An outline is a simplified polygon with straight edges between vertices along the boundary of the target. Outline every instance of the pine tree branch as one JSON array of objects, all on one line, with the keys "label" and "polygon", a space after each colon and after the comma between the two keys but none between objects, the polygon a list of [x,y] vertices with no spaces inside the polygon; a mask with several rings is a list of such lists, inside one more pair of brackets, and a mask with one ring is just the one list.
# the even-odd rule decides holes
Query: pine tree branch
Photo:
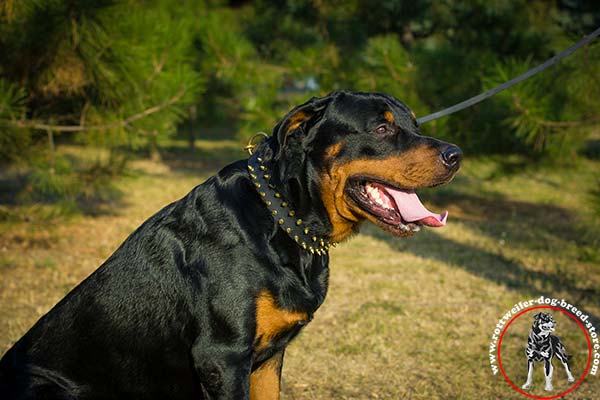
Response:
[{"label": "pine tree branch", "polygon": [[0,120],[0,125],[4,124],[15,128],[45,130],[48,131],[67,132],[102,131],[122,127],[126,127],[130,124],[136,121],[144,118],[174,104],[184,95],[186,88],[182,86],[179,91],[172,97],[168,100],[135,114],[134,114],[123,120],[107,124],[82,126],[84,125],[54,125],[37,121],[29,120]]},{"label": "pine tree branch", "polygon": [[563,128],[579,126],[587,125],[596,123],[600,121],[600,116],[594,116],[583,120],[569,121],[553,121],[539,120],[539,125],[554,128]]},{"label": "pine tree branch", "polygon": [[[551,121],[542,119],[538,117],[534,117],[535,122],[540,126],[550,128],[565,128],[588,125],[594,124],[600,121],[600,116],[596,115],[582,120],[568,121]],[[524,106],[522,104],[519,98],[515,95],[512,96],[514,107],[520,112],[525,115],[530,116],[530,110]]]},{"label": "pine tree branch", "polygon": [[167,59],[167,51],[165,50],[162,54],[157,64],[155,64],[154,69],[154,70],[146,80],[145,82],[147,86],[148,85],[161,73],[166,63]]}]

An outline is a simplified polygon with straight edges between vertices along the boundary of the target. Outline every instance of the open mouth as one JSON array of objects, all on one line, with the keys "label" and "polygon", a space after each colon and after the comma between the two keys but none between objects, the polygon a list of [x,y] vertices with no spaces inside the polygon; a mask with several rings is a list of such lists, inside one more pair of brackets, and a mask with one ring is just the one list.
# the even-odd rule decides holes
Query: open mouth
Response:
[{"label": "open mouth", "polygon": [[541,330],[544,332],[553,332],[555,330],[554,325],[554,324],[549,323],[547,324],[541,325]]},{"label": "open mouth", "polygon": [[347,191],[351,198],[359,207],[373,216],[388,228],[399,233],[411,233],[419,231],[421,226],[440,227],[445,225],[448,213],[437,214],[430,211],[422,204],[414,190],[400,189],[388,183],[368,178],[354,178],[349,183]]}]

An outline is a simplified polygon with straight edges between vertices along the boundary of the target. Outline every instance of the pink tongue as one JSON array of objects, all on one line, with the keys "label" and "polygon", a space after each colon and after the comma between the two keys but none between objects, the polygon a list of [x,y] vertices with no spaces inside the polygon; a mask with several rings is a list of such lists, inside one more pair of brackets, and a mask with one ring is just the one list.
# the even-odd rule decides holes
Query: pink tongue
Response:
[{"label": "pink tongue", "polygon": [[427,226],[436,227],[440,227],[446,224],[448,213],[447,211],[441,214],[436,214],[426,209],[419,199],[415,192],[411,191],[400,191],[386,187],[385,189],[393,198],[403,219],[408,222],[420,222]]}]

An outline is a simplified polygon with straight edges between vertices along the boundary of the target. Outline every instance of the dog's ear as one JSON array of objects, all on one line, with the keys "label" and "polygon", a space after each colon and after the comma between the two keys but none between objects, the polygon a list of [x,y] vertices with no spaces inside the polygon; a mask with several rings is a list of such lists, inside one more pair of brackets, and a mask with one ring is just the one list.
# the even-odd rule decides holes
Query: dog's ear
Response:
[{"label": "dog's ear", "polygon": [[321,119],[327,107],[339,92],[333,92],[326,96],[321,98],[314,97],[305,103],[298,106],[293,109],[274,127],[273,134],[277,139],[279,145],[279,149],[278,153],[281,154],[287,145],[292,136],[308,132],[311,127]]},{"label": "dog's ear", "polygon": [[537,321],[541,318],[542,313],[541,312],[534,315],[534,320]]}]

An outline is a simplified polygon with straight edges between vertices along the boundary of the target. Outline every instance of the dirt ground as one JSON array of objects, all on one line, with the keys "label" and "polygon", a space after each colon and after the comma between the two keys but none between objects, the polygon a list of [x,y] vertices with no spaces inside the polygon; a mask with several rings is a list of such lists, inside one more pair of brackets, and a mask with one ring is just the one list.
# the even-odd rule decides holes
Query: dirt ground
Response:
[{"label": "dirt ground", "polygon": [[[526,398],[510,387],[499,371],[495,376],[490,368],[489,347],[498,320],[519,301],[547,296],[566,300],[586,312],[595,326],[600,329],[600,265],[597,196],[600,162],[583,160],[575,166],[555,170],[519,168],[518,161],[468,158],[461,173],[449,186],[421,192],[421,197],[432,210],[450,210],[449,225],[440,229],[426,229],[410,239],[396,239],[370,225],[365,225],[360,234],[331,251],[331,281],[328,297],[312,322],[286,352],[283,380],[283,399],[513,399]],[[115,182],[123,195],[97,214],[38,218],[35,208],[16,205],[4,206],[18,218],[1,222],[0,234],[0,354],[4,353],[33,323],[85,277],[95,270],[137,226],[160,208],[182,196],[230,160],[243,156],[235,142],[208,143],[199,143],[200,153],[188,158],[166,157],[163,162],[134,161],[131,174]],[[557,335],[563,331],[577,380],[583,372],[588,355],[583,332],[572,327],[568,318],[558,318]],[[516,360],[525,347],[530,323],[521,319],[506,336],[506,359]],[[554,393],[543,392],[543,367],[538,363],[531,393],[540,396],[554,395],[569,388],[563,369],[555,359]],[[600,370],[596,376],[588,376],[566,399],[597,399],[600,392]],[[513,360],[507,372],[520,386],[526,375],[526,360],[522,355],[522,366]]]}]

